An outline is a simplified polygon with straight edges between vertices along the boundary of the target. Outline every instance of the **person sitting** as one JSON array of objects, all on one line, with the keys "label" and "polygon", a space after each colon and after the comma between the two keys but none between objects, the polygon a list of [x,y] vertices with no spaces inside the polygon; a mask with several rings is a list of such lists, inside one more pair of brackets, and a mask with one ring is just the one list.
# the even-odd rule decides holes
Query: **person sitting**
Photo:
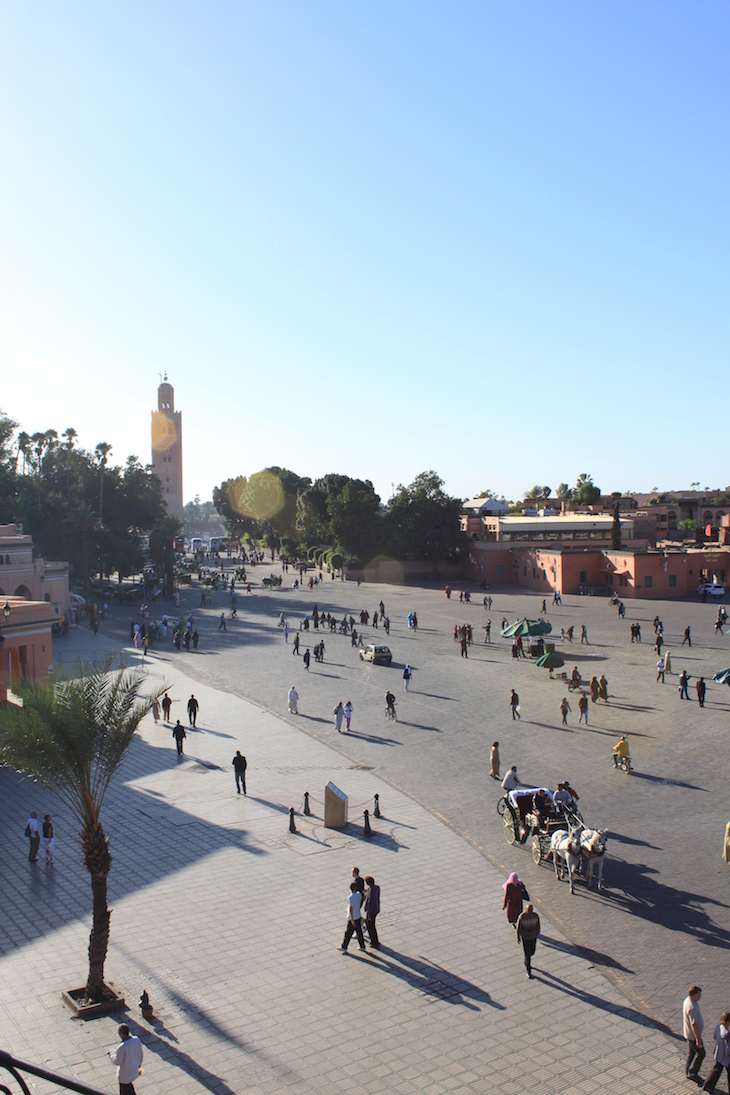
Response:
[{"label": "person sitting", "polygon": [[558,788],[553,797],[554,803],[557,805],[564,805],[572,803],[572,798],[564,783],[558,783]]},{"label": "person sitting", "polygon": [[623,760],[630,758],[629,744],[625,736],[623,734],[613,750],[613,765],[616,769]]},{"label": "person sitting", "polygon": [[538,820],[538,826],[542,832],[546,830],[548,821],[553,812],[551,803],[546,793],[545,789],[539,789],[533,797],[532,809]]}]

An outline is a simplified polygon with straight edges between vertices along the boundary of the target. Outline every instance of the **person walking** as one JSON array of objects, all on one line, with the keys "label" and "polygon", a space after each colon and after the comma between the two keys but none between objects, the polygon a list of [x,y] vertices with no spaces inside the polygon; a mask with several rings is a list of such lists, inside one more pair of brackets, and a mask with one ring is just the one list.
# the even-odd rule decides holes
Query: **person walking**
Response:
[{"label": "person walking", "polygon": [[376,919],[380,911],[380,888],[375,882],[373,877],[368,875],[365,878],[366,887],[363,904],[363,909],[370,942],[370,946],[374,949],[380,949],[379,939],[376,926]]},{"label": "person walking", "polygon": [[159,699],[155,699],[152,708],[155,725],[159,723],[161,715],[161,709]]},{"label": "person walking", "polygon": [[584,644],[588,645],[587,629],[586,625],[581,625],[581,644]]},{"label": "person walking", "polygon": [[293,646],[293,652],[292,650],[293,655],[299,655],[299,645],[300,641],[299,637],[299,633],[297,632],[294,639]]},{"label": "person walking", "polygon": [[684,637],[681,645],[684,646],[686,642],[691,649],[691,637],[690,626],[686,626],[684,633]]},{"label": "person walking", "polygon": [[582,692],[579,702],[579,726],[582,720],[585,720],[586,727],[588,724],[588,698],[586,694]]},{"label": "person walking", "polygon": [[287,694],[288,708],[289,713],[298,714],[298,695],[293,684]]},{"label": "person walking", "polygon": [[170,713],[172,702],[167,692],[165,692],[161,704],[164,716],[164,721],[169,724],[170,718]]},{"label": "person walking", "polygon": [[491,619],[489,619],[486,625],[482,625],[485,632],[485,644],[491,644]]},{"label": "person walking", "polygon": [[608,703],[608,692],[607,688],[608,684],[607,679],[603,673],[600,678],[598,683],[599,687],[599,698],[603,700],[606,703]]},{"label": "person walking", "polygon": [[512,716],[512,720],[521,719],[519,704],[519,697],[515,690],[511,688],[510,705]]},{"label": "person walking", "polygon": [[33,811],[30,816],[27,823],[25,834],[29,839],[29,862],[36,862],[41,838],[41,829],[38,820],[37,812]]},{"label": "person walking", "polygon": [[191,727],[196,728],[196,723],[197,715],[199,708],[199,703],[193,693],[191,696],[187,704],[187,710]]},{"label": "person walking", "polygon": [[287,623],[286,625],[285,623],[283,631],[285,639],[285,643],[288,644],[288,638],[290,633],[290,629]]},{"label": "person walking", "polygon": [[309,672],[310,663],[311,659],[311,655],[308,647],[305,651],[303,658],[303,663],[305,671]]},{"label": "person walking", "polygon": [[703,678],[701,675],[696,684],[696,689],[699,706],[704,709],[706,690],[706,686]]},{"label": "person walking", "polygon": [[590,684],[591,702],[595,704],[597,701],[599,694],[599,686],[597,677],[594,675],[591,680]]},{"label": "person walking", "polygon": [[412,670],[409,664],[407,664],[403,672],[404,689],[407,693],[409,690],[410,683],[412,676]]},{"label": "person walking", "polygon": [[683,1017],[683,1035],[688,1045],[688,1053],[685,1068],[686,1077],[699,1082],[699,1071],[706,1054],[702,1039],[704,1023],[699,1004],[702,992],[701,986],[692,985],[683,1003],[682,1011]]},{"label": "person walking", "polygon": [[222,629],[225,633],[227,630],[225,616],[225,612],[221,612],[219,626],[218,630],[220,631]]},{"label": "person walking", "polygon": [[689,678],[687,673],[684,668],[679,678],[679,695],[680,701],[683,697],[689,701],[690,698],[688,694],[688,684]]},{"label": "person walking", "polygon": [[506,910],[508,922],[516,929],[517,922],[523,910],[523,901],[529,901],[529,895],[524,884],[516,873],[512,872],[503,886],[504,894],[502,910]]},{"label": "person walking", "polygon": [[567,714],[572,711],[572,710],[566,696],[564,696],[560,704],[560,709],[562,717],[562,725],[567,725]]},{"label": "person walking", "polygon": [[120,1095],[135,1095],[134,1080],[139,1076],[144,1053],[141,1041],[137,1036],[132,1036],[128,1024],[121,1024],[118,1028],[118,1033],[121,1039],[120,1045],[114,1050],[108,1050],[108,1054],[112,1063],[117,1066],[117,1073]]},{"label": "person walking", "polygon": [[656,664],[657,672],[656,683],[659,683],[660,677],[662,683],[665,683],[665,658],[660,657]]},{"label": "person walking", "polygon": [[462,658],[468,658],[468,643],[467,638],[466,629],[462,629],[462,633],[460,641],[461,655]]},{"label": "person walking", "polygon": [[241,793],[241,787],[243,795],[247,795],[246,786],[246,774],[247,762],[246,758],[237,750],[232,762],[234,769],[237,793]]},{"label": "person walking", "polygon": [[492,779],[500,779],[500,765],[499,742],[495,741],[491,747],[490,756],[490,775]]},{"label": "person walking", "polygon": [[340,700],[333,710],[335,728],[339,734],[342,732],[342,723],[344,719],[344,710],[342,702]]},{"label": "person walking", "polygon": [[356,880],[350,884],[350,896],[348,901],[347,922],[344,937],[340,949],[343,953],[347,951],[352,934],[357,933],[359,948],[362,951],[366,950],[361,921],[362,894]]},{"label": "person walking", "polygon": [[184,751],[183,746],[183,742],[187,735],[185,730],[178,719],[175,726],[172,731],[172,735],[176,741],[177,751],[179,755],[183,755]]},{"label": "person walking", "polygon": [[524,954],[524,960],[527,978],[532,979],[532,971],[531,962],[535,952],[537,940],[540,933],[540,918],[529,901],[526,907],[517,920],[517,940],[522,943]]},{"label": "person walking", "polygon": [[45,861],[47,865],[52,865],[54,861],[55,840],[54,835],[54,830],[50,813],[44,816],[44,821],[42,829],[44,841]]},{"label": "person walking", "polygon": [[714,1092],[716,1084],[720,1080],[723,1068],[727,1071],[728,1089],[730,1093],[730,1012],[725,1011],[720,1017],[714,1033],[715,1043],[714,1064],[702,1088],[705,1092]]},{"label": "person walking", "polygon": [[346,731],[350,731],[350,725],[353,712],[353,707],[352,702],[348,700],[344,707],[344,714],[346,725]]}]

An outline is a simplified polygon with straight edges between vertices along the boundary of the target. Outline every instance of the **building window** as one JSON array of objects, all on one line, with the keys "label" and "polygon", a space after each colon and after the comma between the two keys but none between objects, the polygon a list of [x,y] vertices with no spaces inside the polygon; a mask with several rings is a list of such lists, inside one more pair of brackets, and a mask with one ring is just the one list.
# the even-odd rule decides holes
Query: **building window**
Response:
[{"label": "building window", "polygon": [[580,574],[580,579],[579,579],[581,584],[587,584],[587,572],[581,569]]},{"label": "building window", "polygon": [[670,588],[676,588],[677,582],[677,575],[669,575],[668,580],[668,584]]},{"label": "building window", "polygon": [[645,576],[644,583],[644,587],[648,589],[648,588],[652,588],[653,584],[653,577],[649,575],[650,576]]}]

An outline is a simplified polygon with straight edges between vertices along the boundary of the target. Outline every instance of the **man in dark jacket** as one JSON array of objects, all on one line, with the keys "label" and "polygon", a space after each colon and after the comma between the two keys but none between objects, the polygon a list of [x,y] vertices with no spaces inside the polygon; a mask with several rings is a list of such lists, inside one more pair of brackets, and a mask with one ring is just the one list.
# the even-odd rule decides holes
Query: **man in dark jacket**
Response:
[{"label": "man in dark jacket", "polygon": [[527,978],[532,978],[531,961],[535,952],[537,939],[540,933],[540,921],[539,916],[534,910],[532,904],[529,902],[517,921],[517,940],[522,942],[524,953],[524,958]]},{"label": "man in dark jacket", "polygon": [[363,909],[370,941],[370,946],[374,949],[380,949],[379,940],[376,927],[376,918],[380,911],[380,888],[375,882],[372,876],[365,876],[366,889],[364,899]]},{"label": "man in dark jacket", "polygon": [[245,757],[237,750],[232,762],[234,768],[237,793],[241,793],[241,787],[244,795],[246,795],[246,774],[247,762]]}]

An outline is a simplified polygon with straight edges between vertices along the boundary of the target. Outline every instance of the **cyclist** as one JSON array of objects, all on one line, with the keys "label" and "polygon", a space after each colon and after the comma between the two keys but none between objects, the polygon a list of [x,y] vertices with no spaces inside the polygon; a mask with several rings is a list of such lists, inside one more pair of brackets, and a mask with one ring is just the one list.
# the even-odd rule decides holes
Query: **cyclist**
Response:
[{"label": "cyclist", "polygon": [[616,768],[625,761],[630,762],[630,757],[629,744],[625,736],[623,734],[618,743],[614,746],[613,753],[613,766]]}]

